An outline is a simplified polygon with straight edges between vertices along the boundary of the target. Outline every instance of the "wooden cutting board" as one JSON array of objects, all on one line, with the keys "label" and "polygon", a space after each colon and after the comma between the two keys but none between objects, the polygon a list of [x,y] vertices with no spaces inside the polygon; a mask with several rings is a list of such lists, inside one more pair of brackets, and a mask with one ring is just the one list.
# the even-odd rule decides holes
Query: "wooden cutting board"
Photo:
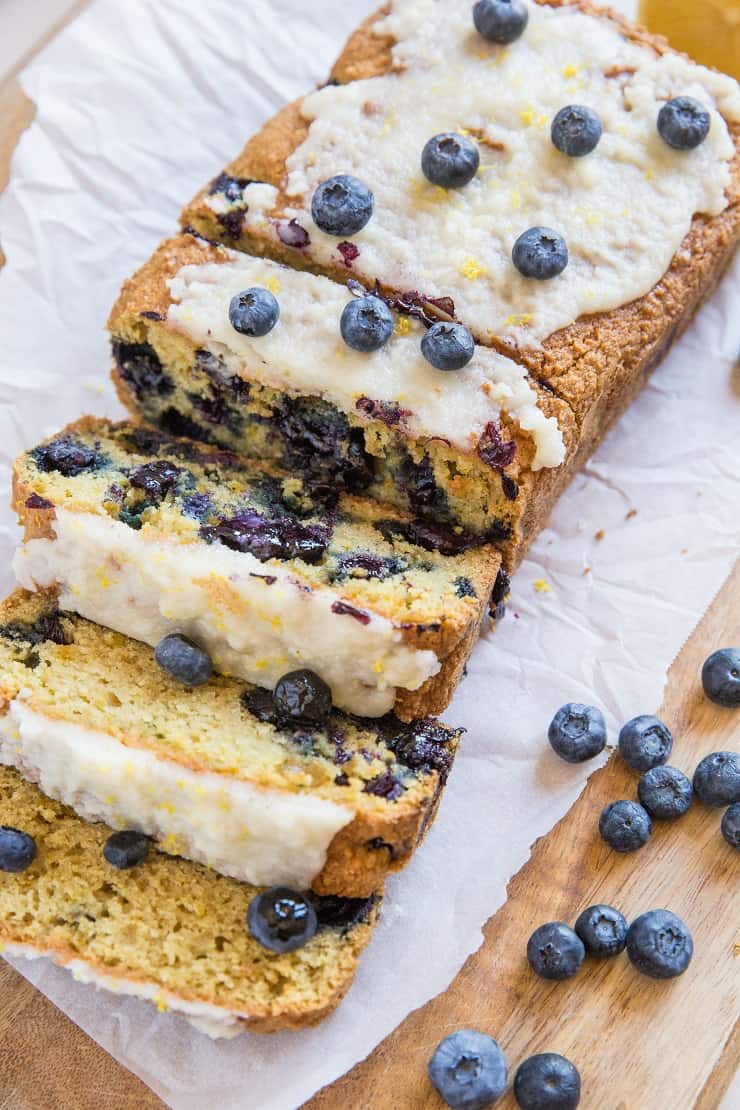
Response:
[{"label": "wooden cutting board", "polygon": [[[740,1064],[740,856],[725,845],[719,833],[719,813],[696,805],[678,824],[658,826],[650,843],[636,855],[620,856],[607,849],[596,832],[599,811],[611,799],[634,796],[635,778],[617,758],[593,775],[582,797],[551,833],[536,844],[529,863],[510,881],[507,904],[486,924],[484,945],[467,963],[448,990],[411,1016],[361,1064],[305,1105],[313,1110],[402,1110],[443,1106],[426,1079],[426,1062],[440,1038],[463,1025],[481,1029],[498,1038],[513,1068],[534,1051],[559,1051],[574,1060],[583,1075],[583,1110],[715,1110]],[[164,1105],[141,1082],[108,1055],[10,967],[0,960],[0,1110],[153,1110]],[[671,983],[655,983],[634,973],[625,956],[600,963],[588,961],[576,979],[560,984],[535,979],[524,956],[527,937],[539,923],[557,918],[572,922],[583,907],[598,901],[616,904],[629,918],[649,908],[669,907],[687,920],[693,932],[696,953],[688,973]],[[676,740],[672,762],[689,773],[702,756],[715,749],[740,747],[740,713],[717,709],[703,698],[698,678],[701,661],[718,646],[740,643],[740,563],[672,666],[660,715],[672,729]],[[33,117],[33,107],[12,79],[0,88],[0,190],[6,183],[10,156],[18,137]],[[429,962],[435,959],[433,922],[417,923],[429,935]],[[496,1106],[516,1106],[510,1092]]]}]

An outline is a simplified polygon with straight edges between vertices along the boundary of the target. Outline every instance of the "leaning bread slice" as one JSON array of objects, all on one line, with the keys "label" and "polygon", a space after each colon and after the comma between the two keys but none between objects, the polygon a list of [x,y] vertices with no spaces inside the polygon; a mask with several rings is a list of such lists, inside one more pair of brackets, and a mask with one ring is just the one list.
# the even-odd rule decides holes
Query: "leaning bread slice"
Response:
[{"label": "leaning bread slice", "polygon": [[[190,233],[163,242],[150,260],[125,285],[109,319],[118,392],[126,407],[153,425],[260,458],[268,458],[311,481],[329,482],[391,504],[417,517],[453,529],[460,549],[471,543],[496,542],[509,551],[515,546],[543,482],[555,482],[575,425],[568,407],[533,383],[521,366],[489,348],[478,347],[464,370],[449,373],[434,368],[421,353],[426,324],[445,317],[445,306],[399,300],[387,317],[396,330],[379,350],[358,352],[343,339],[340,328],[343,313],[368,291],[210,244]],[[230,316],[231,299],[254,286],[271,291],[279,307],[279,317],[269,333],[254,338],[235,329]]]},{"label": "leaning bread slice", "polygon": [[14,766],[50,796],[71,806],[83,817],[106,822],[112,829],[133,828],[157,839],[166,848],[241,880],[265,885],[282,884],[349,896],[364,896],[379,888],[388,873],[404,867],[432,820],[457,747],[459,732],[428,718],[405,726],[394,717],[365,721],[333,710],[321,724],[282,720],[268,691],[217,675],[199,687],[187,688],[160,668],[150,647],[72,614],[60,614],[51,595],[16,592],[0,605],[0,763]]},{"label": "leaning bread slice", "polygon": [[160,1010],[183,1016],[212,1037],[232,1036],[247,1029],[262,1033],[317,1024],[335,1008],[351,984],[360,955],[371,935],[380,899],[313,898],[319,926],[313,938],[301,948],[282,954],[266,949],[247,930],[247,908],[260,889],[223,877],[201,866],[153,849],[136,868],[121,871],[107,863],[102,850],[110,832],[104,826],[86,823],[67,808],[51,800],[9,768],[0,768],[0,825],[33,837],[37,854],[25,871],[0,871],[0,948],[7,956],[49,957],[84,982],[151,1001]]},{"label": "leaning bread slice", "polygon": [[271,689],[284,673],[307,666],[331,686],[334,705],[361,716],[376,717],[393,710],[405,720],[442,711],[453,694],[487,608],[499,569],[499,557],[490,545],[454,554],[456,535],[450,530],[423,527],[376,502],[347,495],[338,500],[331,488],[306,485],[300,478],[221,451],[132,424],[85,418],[17,460],[14,501],[27,538],[16,558],[16,573],[28,589],[59,587],[61,606],[154,646],[169,632],[185,633],[208,651],[217,670]]}]

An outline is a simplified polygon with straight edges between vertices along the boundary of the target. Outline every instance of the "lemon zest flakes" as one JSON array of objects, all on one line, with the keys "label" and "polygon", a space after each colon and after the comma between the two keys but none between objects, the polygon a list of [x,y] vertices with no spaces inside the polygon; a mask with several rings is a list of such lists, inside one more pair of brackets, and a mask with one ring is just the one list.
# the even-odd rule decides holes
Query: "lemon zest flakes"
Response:
[{"label": "lemon zest flakes", "polygon": [[506,324],[513,327],[524,327],[532,321],[533,317],[531,313],[522,313],[520,314],[513,314],[507,317]]},{"label": "lemon zest flakes", "polygon": [[533,584],[534,588],[537,593],[551,593],[551,588],[547,581],[543,577],[535,580]]},{"label": "lemon zest flakes", "polygon": [[271,276],[265,280],[265,286],[273,295],[277,295],[280,290],[280,283],[277,277]]},{"label": "lemon zest flakes", "polygon": [[462,276],[467,279],[473,281],[487,274],[488,270],[486,266],[473,257],[467,257],[458,270]]},{"label": "lemon zest flakes", "polygon": [[399,316],[396,321],[394,329],[394,333],[399,336],[405,336],[409,334],[411,329],[411,324],[409,318],[404,316]]},{"label": "lemon zest flakes", "polygon": [[578,74],[579,70],[579,66],[572,63],[570,63],[563,67],[562,73],[565,78],[570,78],[574,77]]}]

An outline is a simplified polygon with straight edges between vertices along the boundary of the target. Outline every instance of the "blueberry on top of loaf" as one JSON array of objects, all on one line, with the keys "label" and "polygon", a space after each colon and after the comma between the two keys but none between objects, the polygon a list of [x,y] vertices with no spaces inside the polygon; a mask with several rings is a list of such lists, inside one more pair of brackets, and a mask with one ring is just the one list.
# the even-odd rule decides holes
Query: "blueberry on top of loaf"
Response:
[{"label": "blueberry on top of loaf", "polygon": [[[388,507],[294,477],[271,467],[142,427],[87,418],[20,458],[15,471],[16,506],[26,525],[26,542],[15,563],[21,582],[30,588],[60,586],[62,606],[154,645],[170,631],[184,632],[209,652],[216,668],[271,688],[283,673],[306,665],[330,684],[336,705],[364,715],[379,716],[394,707],[406,717],[418,716],[421,705],[397,704],[396,691],[415,692],[438,674],[446,703],[454,687],[444,662],[478,626],[494,584],[500,561],[491,547],[463,550],[469,542],[462,532],[432,524],[422,526]],[[39,497],[54,508],[37,508]],[[432,692],[431,711],[439,711]]]},{"label": "blueberry on top of loaf", "polygon": [[220,875],[213,870],[160,851],[150,851],[147,860],[135,870],[118,870],[106,861],[102,851],[110,829],[83,820],[24,780],[11,768],[0,767],[0,823],[23,831],[35,841],[38,853],[29,867],[19,874],[3,873],[0,909],[0,943],[7,955],[47,956],[70,969],[77,979],[151,1001],[159,1011],[182,1015],[211,1037],[231,1036],[244,1030],[268,1032],[316,1024],[336,1007],[352,981],[360,954],[370,939],[380,900],[377,896],[360,899],[313,897],[319,928],[305,946],[284,955],[268,950],[248,932],[247,909],[261,889]]},{"label": "blueberry on top of loaf", "polygon": [[454,758],[460,732],[429,718],[405,724],[392,716],[367,721],[334,709],[323,723],[287,722],[272,692],[218,675],[196,688],[186,688],[159,668],[149,647],[73,614],[62,614],[48,595],[17,591],[0,606],[0,692],[5,710],[0,718],[0,763],[14,764],[52,795],[114,828],[137,828],[156,838],[167,848],[246,881],[316,888],[326,893],[364,895],[376,889],[388,872],[404,865],[428,824]]}]

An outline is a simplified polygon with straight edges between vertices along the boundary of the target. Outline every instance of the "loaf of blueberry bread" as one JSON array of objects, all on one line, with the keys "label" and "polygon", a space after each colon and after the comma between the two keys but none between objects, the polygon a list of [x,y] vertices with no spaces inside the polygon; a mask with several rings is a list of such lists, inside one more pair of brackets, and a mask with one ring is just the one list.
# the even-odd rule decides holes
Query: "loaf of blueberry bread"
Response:
[{"label": "loaf of blueberry bread", "polygon": [[[553,499],[630,401],[720,278],[740,234],[740,163],[736,152],[740,120],[740,98],[735,80],[699,66],[616,14],[581,0],[514,0],[508,5],[462,0],[392,0],[351,37],[326,86],[280,112],[185,209],[182,222],[212,240],[345,281],[350,278],[396,302],[440,304],[475,336],[526,367],[534,381],[567,403],[579,432],[565,464],[550,473],[524,524],[524,542],[542,526]],[[450,371],[464,379],[468,368]]]},{"label": "loaf of blueberry bread", "polygon": [[152,1002],[160,1012],[168,1011],[184,1017],[212,1037],[231,1037],[242,1031],[269,1032],[317,1024],[335,1008],[349,987],[377,916],[379,898],[347,899],[306,894],[287,888],[262,888],[244,884],[149,846],[146,838],[131,832],[113,834],[104,826],[83,821],[70,810],[48,798],[11,768],[0,767],[0,950],[8,956],[49,957],[81,981]]},{"label": "loaf of blueberry bread", "polygon": [[314,484],[338,486],[373,497],[444,529],[447,545],[461,551],[475,543],[496,542],[509,551],[519,542],[523,513],[539,475],[557,469],[574,434],[573,419],[566,405],[537,387],[520,365],[487,347],[476,347],[464,371],[448,374],[430,365],[421,350],[429,336],[424,323],[444,308],[414,304],[393,308],[357,287],[219,247],[187,234],[164,242],[134,278],[126,283],[109,320],[119,396],[132,412],[159,428],[207,441],[254,457],[271,459]]},{"label": "loaf of blueberry bread", "polygon": [[15,570],[23,587],[60,590],[60,606],[154,646],[169,633],[184,633],[208,652],[217,670],[271,689],[282,675],[302,667],[318,672],[339,708],[371,718],[394,710],[404,721],[442,711],[451,698],[492,596],[497,602],[505,581],[497,552],[489,545],[458,553],[442,529],[427,528],[377,502],[304,482],[303,477],[139,425],[84,418],[17,460],[13,501],[25,530],[25,542],[16,557]]},{"label": "loaf of blueberry bread", "polygon": [[193,657],[179,640],[180,658],[164,670],[150,647],[72,614],[60,614],[51,595],[18,591],[0,605],[0,764],[13,766],[50,796],[70,806],[85,818],[140,831],[158,840],[167,851],[193,859],[233,878],[262,885],[284,884],[325,894],[365,897],[381,887],[388,873],[404,867],[432,820],[457,747],[459,732],[428,718],[404,725],[394,716],[365,721],[332,708],[327,689],[312,672],[302,671],[283,677],[274,694],[231,678],[213,676],[193,684]]}]

